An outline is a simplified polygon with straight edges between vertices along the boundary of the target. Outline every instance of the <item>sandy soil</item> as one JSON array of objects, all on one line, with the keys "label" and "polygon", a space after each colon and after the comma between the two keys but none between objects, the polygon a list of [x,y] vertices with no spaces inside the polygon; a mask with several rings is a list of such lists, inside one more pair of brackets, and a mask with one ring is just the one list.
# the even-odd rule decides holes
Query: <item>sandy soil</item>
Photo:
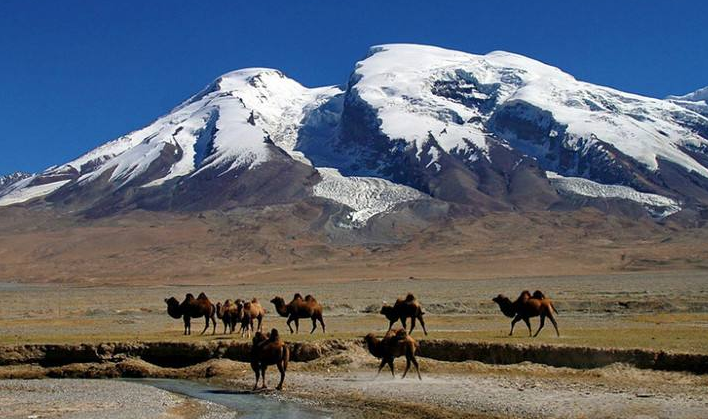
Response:
[{"label": "sandy soil", "polygon": [[61,418],[84,419],[154,419],[224,419],[236,417],[236,413],[216,404],[184,397],[168,392],[140,384],[116,381],[98,380],[6,380],[0,381],[0,417],[18,419]]},{"label": "sandy soil", "polygon": [[573,212],[493,213],[476,218],[456,218],[430,223],[380,221],[362,231],[326,229],[321,207],[301,203],[261,208],[238,208],[200,213],[160,213],[133,211],[119,216],[97,219],[88,219],[41,209],[0,208],[0,280],[95,284],[217,284],[287,282],[331,282],[371,279],[437,278],[472,279],[560,275],[603,274],[617,272],[701,269],[708,267],[708,226],[688,229],[670,222],[659,224],[647,219],[618,218],[590,209]]},{"label": "sandy soil", "polygon": [[[0,344],[32,343],[101,342],[115,340],[179,340],[222,339],[223,325],[218,325],[216,336],[182,336],[182,322],[166,316],[164,298],[172,295],[182,298],[187,291],[196,294],[204,290],[212,300],[259,297],[269,311],[263,327],[285,329],[285,319],[277,316],[268,300],[275,295],[291,296],[294,292],[313,293],[325,307],[325,318],[328,328],[327,334],[308,335],[304,333],[287,338],[293,340],[361,337],[372,331],[382,331],[388,324],[378,312],[382,300],[391,301],[409,291],[415,293],[425,307],[430,338],[526,343],[541,343],[620,347],[656,348],[704,353],[708,345],[708,273],[696,271],[654,274],[644,273],[566,277],[474,280],[442,280],[356,281],[340,283],[277,284],[212,286],[91,287],[59,285],[0,284]],[[513,337],[508,337],[509,320],[501,315],[491,298],[499,293],[515,295],[524,288],[542,290],[553,299],[559,311],[560,338],[556,338],[551,329],[544,330],[537,339],[530,339],[524,327],[518,327]],[[203,327],[203,319],[195,319],[193,329],[198,333]],[[307,322],[302,322],[303,331],[310,331]],[[531,321],[534,328],[539,324],[535,319]],[[419,330],[413,334],[423,338]]]}]

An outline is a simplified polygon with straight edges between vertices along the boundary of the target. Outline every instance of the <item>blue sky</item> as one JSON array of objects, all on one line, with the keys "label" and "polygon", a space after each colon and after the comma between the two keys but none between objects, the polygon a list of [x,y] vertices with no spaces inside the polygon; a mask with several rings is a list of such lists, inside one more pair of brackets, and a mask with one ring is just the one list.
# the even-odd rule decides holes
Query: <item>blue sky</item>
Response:
[{"label": "blue sky", "polygon": [[371,45],[395,42],[425,43],[476,53],[504,50],[520,53],[555,65],[583,80],[655,97],[688,92],[708,84],[708,2],[702,0],[612,1],[462,1],[346,1],[291,0],[287,1],[71,0],[1,0],[0,11],[0,174],[16,170],[37,171],[50,165],[65,162],[102,143],[140,127],[165,112],[224,72],[248,66],[276,67],[307,86],[344,83],[355,63]]}]

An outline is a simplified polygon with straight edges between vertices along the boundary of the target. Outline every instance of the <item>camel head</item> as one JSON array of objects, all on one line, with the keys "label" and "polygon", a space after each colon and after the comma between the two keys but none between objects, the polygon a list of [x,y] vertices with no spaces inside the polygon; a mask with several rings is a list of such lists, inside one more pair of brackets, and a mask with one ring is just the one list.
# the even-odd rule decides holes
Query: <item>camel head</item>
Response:
[{"label": "camel head", "polygon": [[241,320],[243,318],[244,308],[244,301],[238,298],[235,302],[237,317],[238,320]]},{"label": "camel head", "polygon": [[221,302],[217,302],[215,308],[216,306],[216,314],[217,318],[222,319],[224,315],[225,310],[228,304],[228,300],[223,304],[223,306]]},{"label": "camel head", "polygon": [[368,333],[364,338],[368,350],[374,357],[380,358],[382,355],[379,350],[380,346],[380,339],[376,337],[373,333]]},{"label": "camel head", "polygon": [[252,340],[253,345],[255,346],[262,342],[266,341],[269,339],[269,335],[260,331],[257,331],[254,335],[254,336]]},{"label": "camel head", "polygon": [[170,316],[176,319],[182,318],[182,314],[180,309],[180,305],[179,301],[175,298],[171,297],[164,300],[167,305],[167,311]]},{"label": "camel head", "polygon": [[380,313],[390,320],[394,320],[398,319],[398,316],[394,308],[394,307],[384,303],[382,307],[381,308]]},{"label": "camel head", "polygon": [[492,299],[499,307],[505,316],[512,318],[516,315],[516,311],[513,304],[509,298],[502,294],[498,294],[497,296]]},{"label": "camel head", "polygon": [[277,296],[270,300],[270,301],[275,307],[277,313],[282,317],[288,317],[289,315],[289,306],[287,306],[283,298],[279,296]]}]

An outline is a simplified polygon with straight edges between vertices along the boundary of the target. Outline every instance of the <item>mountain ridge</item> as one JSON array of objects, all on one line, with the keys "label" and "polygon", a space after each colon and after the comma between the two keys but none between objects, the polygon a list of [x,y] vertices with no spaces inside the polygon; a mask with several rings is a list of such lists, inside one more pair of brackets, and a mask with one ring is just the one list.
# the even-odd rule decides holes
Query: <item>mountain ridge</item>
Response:
[{"label": "mountain ridge", "polygon": [[[356,64],[345,89],[335,86],[308,88],[273,68],[247,68],[226,73],[149,125],[107,143],[71,161],[0,188],[0,205],[45,206],[99,217],[133,209],[191,211],[238,206],[261,206],[322,199],[334,202],[340,228],[362,228],[372,217],[393,215],[400,206],[417,208],[416,216],[427,218],[426,206],[446,202],[472,213],[577,208],[601,200],[615,210],[634,217],[637,205],[657,220],[679,213],[697,218],[708,203],[708,117],[682,104],[686,98],[653,99],[579,81],[562,70],[520,55],[499,51],[481,55],[411,44],[389,44],[371,47],[366,57]],[[420,200],[422,207],[405,204]]]}]

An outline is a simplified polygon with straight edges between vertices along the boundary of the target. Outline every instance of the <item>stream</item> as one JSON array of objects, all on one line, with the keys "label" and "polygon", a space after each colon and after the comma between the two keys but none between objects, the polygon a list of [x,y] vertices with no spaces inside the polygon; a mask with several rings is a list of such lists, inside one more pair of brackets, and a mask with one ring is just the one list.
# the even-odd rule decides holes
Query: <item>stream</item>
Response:
[{"label": "stream", "polygon": [[178,394],[219,404],[235,410],[239,413],[239,418],[248,419],[294,418],[309,419],[319,419],[332,418],[331,414],[293,402],[280,400],[246,391],[231,390],[194,381],[173,379],[132,379],[127,381],[148,385]]}]

